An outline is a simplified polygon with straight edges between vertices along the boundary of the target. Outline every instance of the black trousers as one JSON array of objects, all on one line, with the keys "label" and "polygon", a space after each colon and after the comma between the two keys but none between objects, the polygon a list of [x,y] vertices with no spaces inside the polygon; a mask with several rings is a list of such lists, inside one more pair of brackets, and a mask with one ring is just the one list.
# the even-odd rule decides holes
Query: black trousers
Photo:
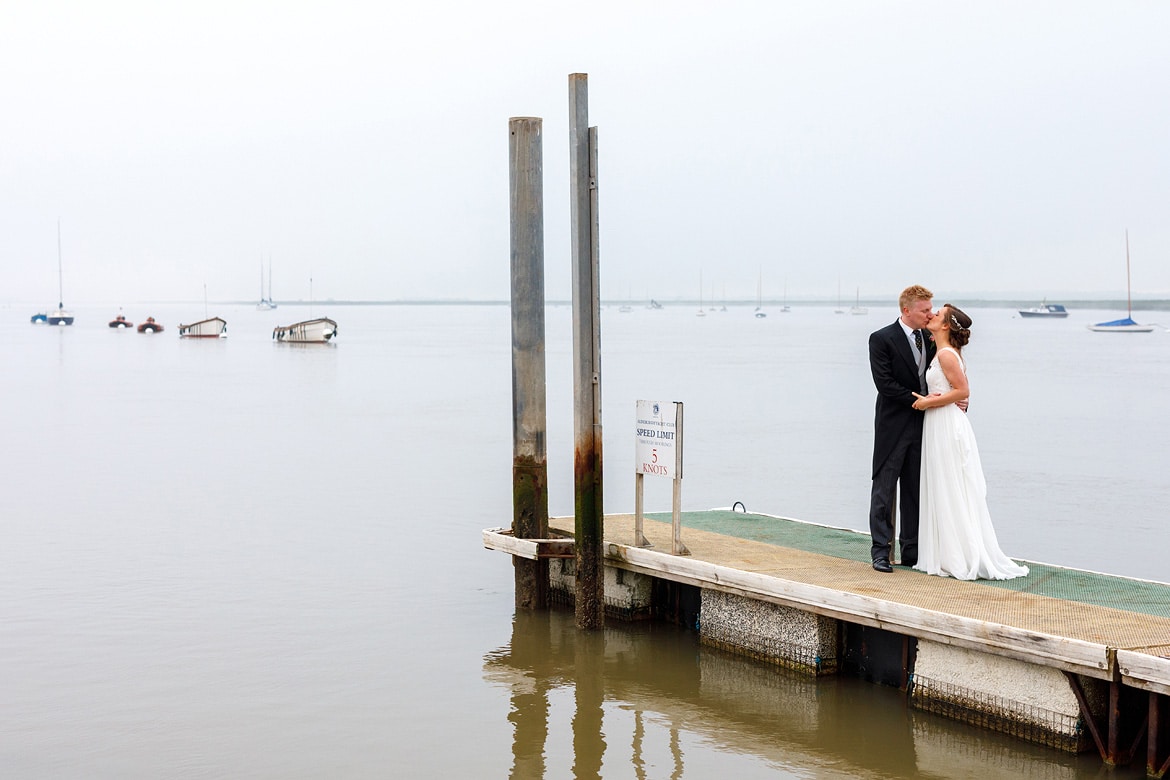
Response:
[{"label": "black trousers", "polygon": [[872,542],[871,559],[891,558],[891,550],[894,533],[894,504],[900,482],[901,527],[898,536],[902,561],[916,562],[918,554],[919,498],[921,455],[921,439],[899,442],[875,476],[872,483],[870,515],[869,519]]}]

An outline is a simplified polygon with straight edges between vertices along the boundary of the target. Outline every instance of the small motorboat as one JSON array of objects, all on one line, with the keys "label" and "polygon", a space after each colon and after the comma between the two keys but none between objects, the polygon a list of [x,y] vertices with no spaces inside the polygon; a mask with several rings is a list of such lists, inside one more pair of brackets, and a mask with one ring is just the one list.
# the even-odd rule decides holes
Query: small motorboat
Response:
[{"label": "small motorboat", "polygon": [[127,329],[133,327],[133,323],[127,320],[123,314],[119,313],[114,319],[108,323],[108,327],[115,329]]},{"label": "small motorboat", "polygon": [[1018,310],[1019,316],[1027,318],[1066,318],[1069,314],[1064,305],[1056,304],[1049,304],[1043,302],[1038,306],[1023,310]]},{"label": "small motorboat", "polygon": [[48,316],[46,312],[40,312],[31,316],[30,321],[33,324],[46,324],[47,322]]},{"label": "small motorboat", "polygon": [[193,323],[179,325],[179,334],[181,338],[219,338],[226,337],[226,321],[218,316]]},{"label": "small motorboat", "polygon": [[327,318],[317,318],[284,326],[279,326],[273,329],[273,339],[279,342],[298,343],[326,343],[332,340],[338,333],[337,322]]},{"label": "small motorboat", "polygon": [[153,333],[162,332],[164,329],[163,325],[155,321],[154,317],[149,317],[137,326],[137,331],[140,333]]}]

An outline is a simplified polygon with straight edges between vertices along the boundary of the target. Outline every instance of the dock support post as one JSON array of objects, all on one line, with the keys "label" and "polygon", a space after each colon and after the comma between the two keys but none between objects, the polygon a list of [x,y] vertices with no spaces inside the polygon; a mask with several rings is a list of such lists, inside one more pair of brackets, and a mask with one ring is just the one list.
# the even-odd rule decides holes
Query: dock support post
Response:
[{"label": "dock support post", "polygon": [[[543,222],[542,118],[520,117],[509,119],[511,312],[512,338],[513,432],[513,533],[516,538],[541,539],[548,537],[546,424]],[[529,560],[513,555],[516,608],[541,609],[548,607],[549,576],[547,559]]]},{"label": "dock support post", "polygon": [[574,455],[576,575],[575,594],[576,625],[581,629],[600,629],[604,623],[601,391],[600,374],[600,315],[599,311],[596,128],[588,128],[588,74],[569,74],[570,160],[574,372]]}]

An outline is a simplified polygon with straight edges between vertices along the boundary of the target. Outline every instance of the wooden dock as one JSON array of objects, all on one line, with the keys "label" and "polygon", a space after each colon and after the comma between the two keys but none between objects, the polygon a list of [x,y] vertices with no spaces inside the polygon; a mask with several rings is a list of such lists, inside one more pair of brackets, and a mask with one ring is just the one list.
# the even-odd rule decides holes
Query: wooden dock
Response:
[{"label": "wooden dock", "polygon": [[[1029,577],[1003,582],[951,580],[899,567],[894,574],[877,573],[870,567],[868,534],[765,515],[717,510],[683,513],[683,537],[691,555],[672,556],[670,515],[648,515],[644,530],[651,547],[635,547],[633,515],[605,516],[606,603],[630,614],[662,613],[653,583],[670,583],[674,599],[693,600],[694,625],[706,643],[766,661],[822,674],[847,672],[902,688],[915,706],[1066,750],[1096,749],[1108,764],[1125,764],[1137,758],[1144,744],[1148,775],[1161,778],[1170,768],[1170,585],[1029,562]],[[527,559],[557,559],[550,569],[553,591],[572,593],[573,518],[551,518],[549,540],[516,540],[506,528],[483,531],[484,546]],[[689,622],[676,607],[673,617]]]}]

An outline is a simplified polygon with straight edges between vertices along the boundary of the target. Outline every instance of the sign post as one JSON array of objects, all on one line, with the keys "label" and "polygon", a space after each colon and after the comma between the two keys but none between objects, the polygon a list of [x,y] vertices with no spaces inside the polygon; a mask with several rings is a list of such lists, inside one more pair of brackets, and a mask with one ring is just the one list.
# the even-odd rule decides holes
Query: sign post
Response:
[{"label": "sign post", "polygon": [[683,402],[664,403],[640,400],[636,404],[636,468],[634,545],[641,547],[652,546],[645,537],[643,531],[643,479],[646,474],[673,478],[672,513],[672,555],[689,555],[690,551],[681,541],[681,483],[683,471]]}]

